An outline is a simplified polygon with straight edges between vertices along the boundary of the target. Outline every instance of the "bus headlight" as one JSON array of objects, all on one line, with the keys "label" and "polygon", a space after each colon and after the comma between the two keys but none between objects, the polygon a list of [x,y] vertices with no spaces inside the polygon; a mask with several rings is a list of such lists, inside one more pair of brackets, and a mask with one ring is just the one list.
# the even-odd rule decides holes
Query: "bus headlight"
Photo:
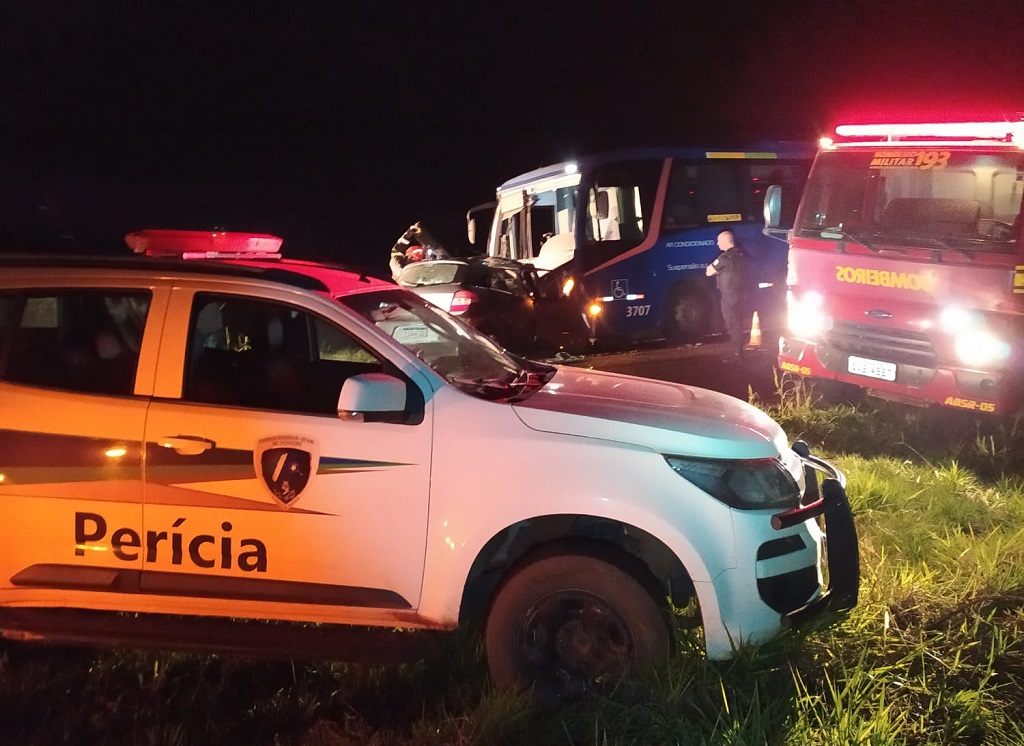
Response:
[{"label": "bus headlight", "polygon": [[788,313],[787,326],[794,336],[807,339],[819,337],[824,332],[831,328],[832,320],[823,310],[824,300],[820,293],[812,291],[797,295],[790,291],[787,305]]},{"label": "bus headlight", "polygon": [[964,364],[975,366],[984,366],[1007,359],[1010,353],[1010,346],[996,335],[986,330],[969,330],[957,335],[954,341],[956,354]]}]

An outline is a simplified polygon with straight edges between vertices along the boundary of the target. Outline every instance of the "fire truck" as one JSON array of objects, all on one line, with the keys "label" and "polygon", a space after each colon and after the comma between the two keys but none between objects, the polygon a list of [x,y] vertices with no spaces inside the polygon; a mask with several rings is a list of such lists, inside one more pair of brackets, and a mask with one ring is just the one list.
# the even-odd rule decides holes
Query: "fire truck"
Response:
[{"label": "fire truck", "polygon": [[[1021,228],[1022,194],[1024,190],[1024,119],[985,122],[855,125],[837,126],[835,138],[823,138],[798,207],[794,228],[789,232],[788,323],[779,343],[779,368],[796,376],[851,384],[877,397],[926,405],[938,405],[981,413],[1008,414],[1019,412],[1024,404],[1024,256]],[[782,187],[769,187],[765,201],[766,234],[778,228]]]}]

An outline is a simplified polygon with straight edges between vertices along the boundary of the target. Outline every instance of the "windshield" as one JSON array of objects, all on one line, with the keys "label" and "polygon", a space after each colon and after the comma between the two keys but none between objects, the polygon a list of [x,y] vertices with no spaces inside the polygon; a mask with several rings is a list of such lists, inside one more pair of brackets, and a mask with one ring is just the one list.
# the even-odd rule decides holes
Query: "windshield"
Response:
[{"label": "windshield", "polygon": [[404,290],[394,289],[341,296],[337,300],[360,315],[410,351],[453,385],[468,393],[492,399],[507,399],[520,396],[542,384],[555,371],[553,367],[519,359],[502,350],[489,338],[416,295]]},{"label": "windshield", "polygon": [[924,149],[920,146],[866,148],[820,153],[808,180],[795,227],[795,236],[859,242],[876,250],[879,246],[949,248],[959,251],[1013,251],[1020,237],[1020,217],[1024,176],[1024,153],[975,149]]}]

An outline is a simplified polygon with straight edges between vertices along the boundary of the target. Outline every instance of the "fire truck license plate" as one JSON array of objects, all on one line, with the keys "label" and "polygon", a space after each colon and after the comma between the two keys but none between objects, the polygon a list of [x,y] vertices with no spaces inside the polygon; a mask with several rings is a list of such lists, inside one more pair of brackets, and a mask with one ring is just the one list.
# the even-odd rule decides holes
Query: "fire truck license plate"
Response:
[{"label": "fire truck license plate", "polygon": [[848,372],[859,375],[890,381],[895,381],[897,366],[892,363],[853,356],[848,357]]}]

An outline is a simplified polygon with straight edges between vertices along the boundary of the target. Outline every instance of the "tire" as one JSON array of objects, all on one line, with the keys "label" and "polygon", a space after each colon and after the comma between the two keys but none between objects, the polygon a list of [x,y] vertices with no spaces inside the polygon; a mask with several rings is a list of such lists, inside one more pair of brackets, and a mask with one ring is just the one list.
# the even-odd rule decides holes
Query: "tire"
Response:
[{"label": "tire", "polygon": [[500,689],[533,689],[561,698],[582,694],[594,681],[652,669],[668,659],[669,635],[666,617],[642,584],[619,566],[607,560],[579,553],[546,556],[528,563],[505,580],[498,589],[485,623],[485,650],[492,681]]},{"label": "tire", "polygon": [[665,312],[665,334],[670,341],[678,343],[694,342],[707,336],[710,331],[709,325],[711,316],[710,305],[708,293],[692,285],[679,285],[670,292]]}]

